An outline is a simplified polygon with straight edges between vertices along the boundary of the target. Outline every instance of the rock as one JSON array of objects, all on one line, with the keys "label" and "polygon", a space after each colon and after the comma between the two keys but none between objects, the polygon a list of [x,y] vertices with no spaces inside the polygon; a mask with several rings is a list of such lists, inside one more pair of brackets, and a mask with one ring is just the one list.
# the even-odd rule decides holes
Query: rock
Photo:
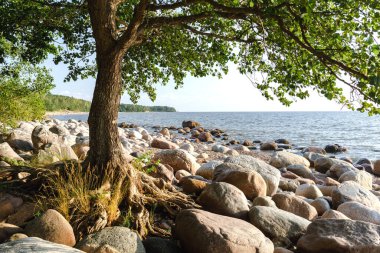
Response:
[{"label": "rock", "polygon": [[247,147],[242,145],[236,145],[232,147],[233,149],[233,150],[245,152],[249,152],[251,150]]},{"label": "rock", "polygon": [[266,150],[276,150],[277,148],[277,144],[274,142],[264,142],[266,143],[262,143],[260,146],[260,149],[265,151]]},{"label": "rock", "polygon": [[207,132],[203,132],[199,134],[198,139],[202,142],[211,142],[213,141],[213,137],[212,137],[211,133]]},{"label": "rock", "polygon": [[303,155],[303,157],[307,159],[310,163],[311,168],[312,167],[315,167],[315,163],[314,162],[319,158],[325,158],[326,156],[322,154],[311,152],[305,152]]},{"label": "rock", "polygon": [[255,158],[251,156],[243,155],[239,155],[241,156],[234,157],[230,157],[226,158],[224,162],[226,163],[230,163],[237,164],[245,168],[256,171],[257,172],[261,175],[266,183],[267,187],[267,196],[271,196],[276,193],[279,183],[281,175],[279,170],[259,159]]},{"label": "rock", "polygon": [[334,153],[345,152],[346,150],[347,149],[343,147],[338,144],[333,144],[331,145],[326,145],[325,148],[324,148],[327,153]]},{"label": "rock", "polygon": [[275,248],[273,253],[294,253],[294,252],[289,250],[282,247],[277,247]]},{"label": "rock", "polygon": [[90,148],[88,147],[90,146],[87,146],[79,144],[75,144],[72,146],[71,147],[77,156],[80,160],[84,160],[85,159]]},{"label": "rock", "polygon": [[191,121],[191,120],[189,121],[183,121],[182,123],[182,127],[184,128],[188,127],[188,128],[192,129],[196,127],[199,127],[200,125],[201,124],[195,121]]},{"label": "rock", "polygon": [[348,171],[344,173],[339,177],[339,182],[352,181],[356,182],[365,188],[369,190],[372,190],[372,175],[365,171],[356,171],[358,172],[352,171]]},{"label": "rock", "polygon": [[141,240],[137,234],[126,227],[115,226],[113,227],[107,227],[98,232],[89,235],[81,241],[76,245],[77,248],[84,251],[88,253],[95,253],[99,252],[98,250],[106,245],[116,250],[116,252],[131,253],[145,253],[145,249]]},{"label": "rock", "polygon": [[177,242],[171,239],[166,239],[158,237],[149,237],[143,241],[143,244],[147,253],[180,253],[184,252],[178,247]]},{"label": "rock", "polygon": [[332,209],[328,210],[321,216],[321,219],[350,219],[347,216],[340,212]]},{"label": "rock", "polygon": [[33,149],[33,144],[31,138],[31,133],[26,132],[19,129],[14,129],[8,136],[7,141],[10,146],[14,149],[17,150],[28,151],[32,151]]},{"label": "rock", "polygon": [[261,175],[257,172],[253,170],[245,168],[237,164],[229,163],[224,163],[219,165],[215,168],[214,173],[213,182],[225,182],[235,186],[241,190],[249,200],[259,196],[266,196],[267,190],[267,186],[265,181]]},{"label": "rock", "polygon": [[324,182],[326,186],[339,186],[340,184],[339,182],[329,177],[328,176],[325,180],[325,182]]},{"label": "rock", "polygon": [[47,253],[82,253],[84,252],[61,244],[58,244],[43,240],[39,238],[33,237],[28,237],[22,239],[11,241],[0,245],[0,252],[5,253],[26,253],[30,252]]},{"label": "rock", "polygon": [[337,186],[331,186],[321,185],[317,185],[317,186],[323,194],[325,196],[329,196],[331,197],[334,190],[336,190]]},{"label": "rock", "polygon": [[242,219],[246,219],[249,209],[247,200],[243,192],[236,187],[230,184],[222,182],[215,182],[208,185],[202,192],[198,198],[197,202],[202,205],[205,210],[215,213],[223,215]]},{"label": "rock", "polygon": [[300,252],[315,253],[339,252],[356,253],[371,253],[380,252],[380,226],[365,222],[339,219],[335,220],[329,219],[321,219],[315,221],[309,225],[305,235],[300,238],[297,244],[297,247]]},{"label": "rock", "polygon": [[10,167],[10,164],[7,163],[3,161],[0,161],[0,167]]},{"label": "rock", "polygon": [[307,167],[310,167],[310,163],[308,160],[301,156],[289,152],[283,151],[279,151],[281,152],[275,152],[272,156],[269,162],[269,164],[277,168],[282,168],[286,167],[290,165],[303,165]]},{"label": "rock", "polygon": [[20,233],[16,233],[14,234],[10,237],[9,237],[8,241],[12,241],[19,240],[24,238],[28,238],[28,236],[24,234]]},{"label": "rock", "polygon": [[49,131],[59,136],[65,136],[70,135],[70,132],[64,127],[60,125],[55,125],[51,127],[50,126]]},{"label": "rock", "polygon": [[294,192],[296,191],[300,184],[298,181],[294,180],[287,180],[281,179],[279,184],[279,188],[283,191]]},{"label": "rock", "polygon": [[175,178],[178,180],[180,180],[184,177],[191,176],[191,173],[187,172],[189,171],[183,170],[178,170],[175,174]]},{"label": "rock", "polygon": [[200,166],[196,161],[196,158],[184,150],[178,149],[174,150],[165,150],[159,151],[155,153],[152,160],[154,161],[158,161],[158,159],[161,163],[170,165],[173,168],[175,172],[179,170],[185,170],[189,172],[194,175]]},{"label": "rock", "polygon": [[244,140],[242,144],[244,146],[253,146],[254,145],[252,141],[248,140]]},{"label": "rock", "polygon": [[226,147],[218,144],[217,145],[213,145],[212,147],[212,151],[220,153],[228,153],[226,152],[230,149]]},{"label": "rock", "polygon": [[174,176],[173,168],[171,166],[162,164],[158,163],[160,164],[151,164],[144,167],[145,168],[153,168],[153,170],[148,174],[156,178],[161,178],[165,181],[171,183],[175,177]]},{"label": "rock", "polygon": [[258,196],[260,197],[256,197],[252,202],[252,206],[265,206],[272,207],[276,208],[276,204],[275,203],[271,198],[272,197],[266,196]]},{"label": "rock", "polygon": [[301,184],[303,185],[298,186],[295,193],[296,193],[296,195],[311,199],[315,199],[323,196],[322,192],[319,189],[316,185],[305,184]]},{"label": "rock", "polygon": [[159,132],[164,136],[170,138],[170,132],[168,128],[164,128]]},{"label": "rock", "polygon": [[72,148],[68,145],[56,143],[52,144],[45,144],[44,149],[40,149],[37,154],[37,155],[33,157],[33,162],[40,165],[49,165],[55,162],[60,161],[74,160],[78,160],[78,157]]},{"label": "rock", "polygon": [[196,171],[196,175],[202,176],[204,178],[212,180],[214,172],[214,170],[218,165],[222,164],[222,161],[216,160],[214,160],[201,165],[199,169]]},{"label": "rock", "polygon": [[317,210],[312,206],[305,201],[301,199],[294,195],[290,194],[282,193],[278,193],[273,196],[272,199],[275,203],[277,207],[285,211],[290,212],[294,214],[304,218],[308,220],[312,220],[318,216]]},{"label": "rock", "polygon": [[337,211],[341,212],[349,218],[353,220],[357,220],[364,221],[380,225],[380,214],[379,212],[360,203],[354,201],[350,201],[342,204],[337,208]]},{"label": "rock", "polygon": [[209,157],[210,156],[206,153],[202,153],[198,155],[197,158],[204,159],[208,159]]},{"label": "rock", "polygon": [[6,158],[19,161],[24,161],[24,159],[19,156],[10,146],[7,142],[3,142],[5,143],[0,143],[0,158]]},{"label": "rock", "polygon": [[303,165],[290,165],[288,166],[287,167],[287,171],[289,171],[301,177],[310,179],[314,179],[314,177],[311,170],[307,166]]},{"label": "rock", "polygon": [[[193,138],[197,138],[200,134],[200,132],[199,131],[194,129],[194,130],[191,131],[191,137]],[[195,139],[199,142],[201,141],[199,139]]]},{"label": "rock", "polygon": [[25,232],[28,236],[33,237],[38,237],[51,242],[62,244],[69,246],[74,246],[76,242],[73,230],[71,226],[63,216],[58,212],[52,209],[48,209],[41,217],[36,218],[27,224],[25,228]]},{"label": "rock", "polygon": [[227,151],[226,154],[226,155],[231,156],[239,156],[240,155],[238,151],[231,149]]},{"label": "rock", "polygon": [[9,194],[3,194],[5,195],[0,195],[0,222],[7,218],[10,215],[14,214],[23,203],[23,200],[20,198],[13,196]]},{"label": "rock", "polygon": [[378,198],[372,193],[357,183],[352,181],[347,181],[340,184],[332,193],[332,199],[333,207],[336,208],[340,205],[346,202],[351,201],[356,201],[368,207],[373,208],[378,211],[380,211],[380,202]]},{"label": "rock", "polygon": [[179,147],[178,145],[170,141],[164,139],[158,138],[154,138],[151,144],[151,147],[155,148],[164,149],[178,149]]},{"label": "rock", "polygon": [[346,164],[333,164],[328,171],[333,177],[338,178],[345,173],[350,171],[354,171],[357,172],[358,170],[352,165],[348,163],[344,163]]},{"label": "rock", "polygon": [[290,144],[290,141],[286,139],[277,139],[276,141],[275,139],[275,143],[284,144]]},{"label": "rock", "polygon": [[219,215],[196,209],[188,209],[180,212],[176,219],[175,234],[179,239],[183,248],[188,253],[249,253],[253,252],[262,253],[272,253],[274,249],[273,243],[258,229],[249,223],[239,219]]},{"label": "rock", "polygon": [[320,157],[314,161],[314,166],[315,170],[322,173],[326,173],[333,165],[346,167],[347,168],[353,168],[354,170],[354,166],[351,164],[345,161],[337,159],[325,157]]},{"label": "rock", "polygon": [[194,146],[189,143],[185,143],[181,145],[180,148],[181,149],[182,149],[190,153],[192,153],[196,150],[194,150]]},{"label": "rock", "polygon": [[307,220],[292,213],[275,208],[271,207],[261,206],[255,206],[250,209],[249,214],[249,219],[251,223],[261,231],[268,237],[273,240],[280,241],[284,239],[284,238],[289,239],[292,243],[297,243],[298,239],[305,233],[308,226],[311,222]]},{"label": "rock", "polygon": [[321,216],[327,211],[331,209],[329,202],[324,198],[318,198],[316,199],[309,204],[314,207],[317,211],[318,215]]},{"label": "rock", "polygon": [[55,134],[49,130],[49,128],[43,125],[40,125],[35,127],[32,133],[31,139],[32,139],[33,146],[36,150],[41,149],[44,145],[49,144],[56,143],[58,139],[58,135]]},{"label": "rock", "polygon": [[22,226],[25,225],[26,222],[31,220],[35,217],[34,216],[36,209],[36,205],[32,203],[24,203],[18,208],[16,208],[16,212],[13,214],[9,215],[7,219],[6,220],[7,223],[13,224],[18,226]]},{"label": "rock", "polygon": [[0,244],[7,240],[8,239],[14,234],[18,233],[22,233],[23,231],[23,229],[19,227],[12,224],[4,223],[0,223]]},{"label": "rock", "polygon": [[373,167],[373,173],[378,176],[380,176],[380,160],[376,160],[377,161],[374,161],[373,165],[374,169]]},{"label": "rock", "polygon": [[179,184],[183,189],[184,192],[188,194],[194,194],[198,195],[205,189],[208,184],[208,182],[204,180],[197,179],[196,177],[192,176],[188,176],[180,179]]},{"label": "rock", "polygon": [[301,151],[304,153],[309,152],[311,152],[324,155],[326,154],[326,152],[323,148],[310,146],[305,148]]}]

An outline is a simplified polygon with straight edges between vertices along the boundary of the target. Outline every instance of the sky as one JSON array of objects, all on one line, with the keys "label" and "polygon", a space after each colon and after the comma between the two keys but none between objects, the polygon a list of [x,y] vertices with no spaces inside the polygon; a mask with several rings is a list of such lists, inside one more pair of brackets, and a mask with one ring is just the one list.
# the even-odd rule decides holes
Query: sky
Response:
[{"label": "sky", "polygon": [[[267,101],[260,93],[250,82],[246,76],[240,74],[233,65],[228,74],[221,79],[214,77],[197,78],[189,77],[184,80],[184,87],[174,90],[174,83],[172,82],[165,86],[157,84],[157,99],[153,103],[147,96],[143,94],[137,104],[150,106],[152,105],[171,106],[182,112],[211,112],[216,111],[220,112],[237,111],[241,112],[246,111],[338,111],[342,109],[342,106],[321,96],[315,92],[311,92],[311,96],[308,99],[295,102],[289,107],[283,106],[279,101]],[[46,63],[47,67],[51,69],[55,82],[56,87],[52,91],[53,94],[59,94],[87,100],[91,100],[94,88],[95,82],[93,78],[64,83],[63,80],[67,73],[67,68],[63,65],[55,65],[51,63]],[[128,94],[123,94],[121,101],[123,103],[131,103]]]}]

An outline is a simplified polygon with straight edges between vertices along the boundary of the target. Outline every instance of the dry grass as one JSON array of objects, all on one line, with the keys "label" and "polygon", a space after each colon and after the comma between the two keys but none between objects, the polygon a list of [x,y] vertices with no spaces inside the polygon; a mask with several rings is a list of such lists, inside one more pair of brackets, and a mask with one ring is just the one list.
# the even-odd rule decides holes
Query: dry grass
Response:
[{"label": "dry grass", "polygon": [[[43,211],[52,208],[60,212],[70,223],[73,227],[77,237],[80,238],[84,235],[94,232],[108,225],[110,225],[119,218],[120,214],[119,206],[126,194],[126,187],[123,187],[124,177],[115,173],[110,173],[102,178],[102,186],[97,188],[99,180],[98,176],[93,173],[93,170],[83,167],[78,163],[67,164],[48,179],[44,186],[43,195],[39,195],[37,202],[40,210]],[[116,182],[112,186],[109,182]]]}]

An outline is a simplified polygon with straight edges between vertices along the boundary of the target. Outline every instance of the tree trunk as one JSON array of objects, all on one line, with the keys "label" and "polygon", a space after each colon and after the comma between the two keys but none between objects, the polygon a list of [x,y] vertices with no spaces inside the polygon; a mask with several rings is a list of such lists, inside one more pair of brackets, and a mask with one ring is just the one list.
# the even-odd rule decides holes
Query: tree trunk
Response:
[{"label": "tree trunk", "polygon": [[90,132],[90,148],[87,160],[87,165],[97,169],[100,174],[99,176],[103,176],[107,167],[114,168],[119,167],[123,162],[123,151],[119,137],[117,124],[122,85],[121,78],[121,70],[122,54],[118,53],[101,54],[97,54],[98,71],[94,93],[88,120]]}]

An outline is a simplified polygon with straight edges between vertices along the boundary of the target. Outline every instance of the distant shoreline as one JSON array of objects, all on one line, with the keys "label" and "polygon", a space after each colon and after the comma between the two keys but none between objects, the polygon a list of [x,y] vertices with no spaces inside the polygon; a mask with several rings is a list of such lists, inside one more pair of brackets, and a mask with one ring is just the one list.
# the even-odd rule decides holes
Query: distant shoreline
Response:
[{"label": "distant shoreline", "polygon": [[51,116],[68,115],[78,115],[87,114],[90,112],[86,112],[70,111],[67,110],[63,111],[57,111],[47,112],[46,111],[45,116]]}]

